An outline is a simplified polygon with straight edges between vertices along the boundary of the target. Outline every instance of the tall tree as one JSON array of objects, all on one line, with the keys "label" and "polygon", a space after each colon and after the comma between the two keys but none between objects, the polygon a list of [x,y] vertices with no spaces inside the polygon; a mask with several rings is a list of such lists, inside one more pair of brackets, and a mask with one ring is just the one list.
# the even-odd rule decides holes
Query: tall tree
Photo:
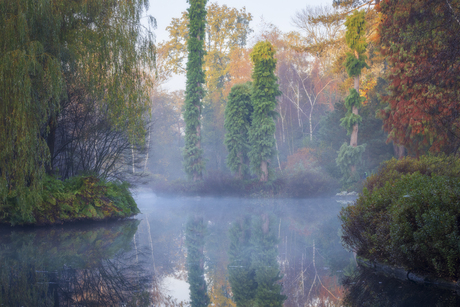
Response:
[{"label": "tall tree", "polygon": [[262,182],[267,181],[269,173],[269,164],[271,159],[275,153],[275,124],[274,119],[276,112],[274,111],[277,104],[276,97],[281,94],[278,87],[277,78],[274,73],[276,68],[275,49],[271,43],[267,41],[261,41],[255,45],[250,55],[254,66],[252,75],[253,83],[252,101],[254,109],[251,128],[249,132],[249,137],[251,148],[249,154],[251,169],[255,174],[257,174]]},{"label": "tall tree", "polygon": [[347,111],[344,118],[341,119],[341,125],[345,127],[351,136],[349,146],[345,142],[341,147],[338,154],[337,163],[341,169],[345,180],[356,180],[356,165],[361,159],[362,154],[365,149],[365,144],[358,146],[358,126],[362,119],[358,114],[358,110],[365,98],[360,96],[359,91],[359,78],[361,71],[364,67],[370,67],[365,63],[366,58],[365,53],[367,45],[366,39],[364,35],[366,27],[365,16],[364,11],[355,11],[352,15],[348,17],[345,24],[347,28],[345,37],[348,47],[352,50],[347,55],[345,65],[348,75],[353,78],[354,83],[354,87],[349,90],[349,94],[345,100],[345,104]]},{"label": "tall tree", "polygon": [[[247,54],[240,52],[245,45],[248,35],[252,31],[249,26],[252,16],[244,9],[237,9],[211,2],[207,7],[204,50],[206,51],[202,63],[205,70],[205,81],[206,95],[203,100],[202,125],[202,147],[207,160],[207,168],[221,169],[224,167],[225,147],[222,141],[224,137],[224,115],[226,96],[230,90],[228,84],[239,77],[240,70],[236,69],[232,62],[236,60],[241,61],[244,65]],[[171,38],[159,48],[165,51],[170,56],[166,64],[177,73],[184,73],[183,64],[186,56],[188,31],[189,15],[184,13],[181,18],[174,19],[168,29]]]},{"label": "tall tree", "polygon": [[418,155],[428,149],[432,151],[443,151],[449,153],[457,152],[460,147],[460,105],[459,101],[460,93],[460,83],[458,78],[460,71],[460,1],[454,0],[393,1],[381,1],[379,8],[382,20],[379,30],[382,54],[386,57],[389,66],[386,76],[390,82],[387,95],[382,98],[388,104],[381,114],[384,122],[384,128],[389,134],[389,140],[407,146],[410,151]]},{"label": "tall tree", "polygon": [[107,119],[115,129],[124,129],[132,142],[144,134],[144,120],[142,116],[148,107],[148,100],[146,96],[146,68],[153,68],[155,50],[153,33],[145,31],[140,21],[143,10],[148,8],[148,1],[142,0],[107,3],[101,0],[77,1],[19,0],[19,1],[0,1],[0,28],[2,32],[0,36],[0,119],[0,178],[0,204],[8,197],[16,199],[19,206],[26,207],[36,199],[25,200],[26,195],[37,195],[33,191],[39,190],[42,176],[46,168],[52,173],[57,123],[64,108],[82,97],[97,101],[97,109],[105,112]]},{"label": "tall tree", "polygon": [[188,280],[190,291],[191,307],[208,307],[210,300],[207,294],[207,285],[204,276],[204,251],[206,228],[202,217],[195,216],[189,220],[186,226],[186,237],[187,257],[186,261],[188,274]]},{"label": "tall tree", "polygon": [[184,162],[185,171],[194,182],[202,179],[202,173],[204,169],[203,152],[201,145],[201,124],[202,102],[205,92],[203,86],[205,75],[203,69],[204,47],[206,16],[206,10],[205,8],[207,0],[189,0],[190,8],[188,9],[189,23],[189,34],[187,43],[188,57],[186,73],[187,77],[185,97],[185,101],[184,120],[186,125],[185,130],[185,139]]},{"label": "tall tree", "polygon": [[253,110],[251,99],[251,92],[252,88],[250,83],[238,84],[233,86],[229,95],[225,111],[225,126],[226,132],[224,142],[229,153],[227,157],[227,165],[232,171],[237,173],[237,177],[241,180],[247,172],[247,168],[249,141],[249,131],[251,124],[251,118]]}]

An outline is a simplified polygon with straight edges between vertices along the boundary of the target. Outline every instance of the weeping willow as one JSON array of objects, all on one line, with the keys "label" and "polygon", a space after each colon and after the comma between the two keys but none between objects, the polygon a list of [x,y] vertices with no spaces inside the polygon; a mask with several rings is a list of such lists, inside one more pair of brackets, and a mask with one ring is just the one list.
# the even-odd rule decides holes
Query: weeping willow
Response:
[{"label": "weeping willow", "polygon": [[155,62],[154,34],[150,31],[155,21],[151,16],[147,27],[140,22],[148,7],[148,0],[17,0],[13,1],[0,1],[0,208],[8,201],[17,203],[24,215],[30,214],[29,205],[37,201],[46,166],[51,158],[47,139],[62,105],[73,98],[75,88],[84,89],[78,94],[99,101],[100,106],[108,115],[113,127],[125,129],[135,143],[144,133],[143,115],[148,109],[148,100],[146,96],[146,88],[149,84],[148,72],[153,70]]}]

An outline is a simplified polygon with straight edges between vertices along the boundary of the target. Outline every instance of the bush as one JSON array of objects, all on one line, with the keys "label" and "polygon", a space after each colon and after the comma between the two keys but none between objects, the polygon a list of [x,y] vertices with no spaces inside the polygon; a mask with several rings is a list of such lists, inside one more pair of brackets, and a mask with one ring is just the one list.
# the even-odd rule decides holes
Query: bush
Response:
[{"label": "bush", "polygon": [[108,182],[103,181],[94,176],[78,176],[70,178],[64,182],[50,176],[46,176],[44,182],[43,189],[38,201],[30,204],[26,209],[15,206],[16,201],[15,197],[8,198],[5,203],[0,203],[0,223],[4,223],[12,225],[25,225],[29,224],[40,225],[58,224],[63,222],[89,220],[100,220],[114,218],[121,218],[131,216],[139,212],[136,204],[128,188],[128,184],[124,183]]},{"label": "bush", "polygon": [[421,271],[443,277],[450,277],[456,279],[460,276],[460,182],[457,176],[460,163],[456,158],[441,156],[443,157],[423,157],[419,160],[407,158],[400,161],[393,160],[384,164],[378,174],[372,176],[367,180],[363,193],[357,200],[355,205],[343,208],[340,214],[344,234],[343,239],[348,248],[357,252],[360,256],[373,260],[401,266],[411,270]]}]

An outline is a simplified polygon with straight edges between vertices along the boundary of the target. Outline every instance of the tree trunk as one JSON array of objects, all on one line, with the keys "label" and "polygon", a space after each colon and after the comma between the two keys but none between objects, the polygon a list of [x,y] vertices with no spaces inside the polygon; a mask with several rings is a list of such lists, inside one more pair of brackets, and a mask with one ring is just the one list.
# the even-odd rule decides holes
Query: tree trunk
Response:
[{"label": "tree trunk", "polygon": [[[350,146],[355,147],[357,147],[358,141],[358,124],[353,125],[353,129],[350,140]],[[359,94],[359,76],[355,76],[357,77],[354,77],[354,88]],[[356,170],[356,165],[352,165],[350,168],[352,176],[355,174]],[[359,115],[358,114],[358,108],[355,106],[353,106],[352,109],[353,114]]]},{"label": "tree trunk", "polygon": [[[353,125],[353,129],[350,140],[350,146],[357,147],[358,141],[358,124]],[[359,94],[359,76],[355,76],[357,77],[354,77],[354,88]],[[353,106],[352,110],[353,114],[359,115],[358,114],[358,108],[355,106]]]},{"label": "tree trunk", "polygon": [[266,161],[262,161],[261,164],[261,174],[260,181],[263,182],[269,181],[268,180],[268,162]]},{"label": "tree trunk", "polygon": [[151,127],[149,127],[148,141],[147,144],[147,150],[145,162],[144,169],[144,173],[146,170],[149,156],[150,146],[151,131]]},{"label": "tree trunk", "polygon": [[399,160],[402,159],[405,155],[405,147],[402,145],[398,145],[394,143],[393,144],[394,153],[395,157]]},{"label": "tree trunk", "polygon": [[50,161],[45,166],[46,173],[50,175],[53,173],[54,155],[55,148],[56,130],[56,124],[53,117],[51,117],[49,121],[49,127],[50,131],[47,137],[47,145],[49,149],[50,157]]},{"label": "tree trunk", "polygon": [[243,156],[241,152],[239,152],[237,156],[238,156],[240,162],[238,168],[237,180],[238,179],[242,179],[243,177],[243,173],[242,169],[244,161],[243,160]]}]

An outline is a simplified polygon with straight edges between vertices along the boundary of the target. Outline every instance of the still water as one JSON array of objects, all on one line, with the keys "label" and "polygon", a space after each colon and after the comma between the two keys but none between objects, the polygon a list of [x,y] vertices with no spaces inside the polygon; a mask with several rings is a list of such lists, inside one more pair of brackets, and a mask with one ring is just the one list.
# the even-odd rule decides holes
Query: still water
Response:
[{"label": "still water", "polygon": [[337,217],[341,207],[347,204],[334,198],[324,199],[275,199],[159,198],[148,192],[138,192],[135,197],[142,214],[126,221],[45,228],[0,228],[0,306],[189,306],[192,300],[202,306],[255,306],[459,306],[458,296],[450,292],[385,278],[357,268],[353,255],[342,248],[340,240],[340,224]]}]

